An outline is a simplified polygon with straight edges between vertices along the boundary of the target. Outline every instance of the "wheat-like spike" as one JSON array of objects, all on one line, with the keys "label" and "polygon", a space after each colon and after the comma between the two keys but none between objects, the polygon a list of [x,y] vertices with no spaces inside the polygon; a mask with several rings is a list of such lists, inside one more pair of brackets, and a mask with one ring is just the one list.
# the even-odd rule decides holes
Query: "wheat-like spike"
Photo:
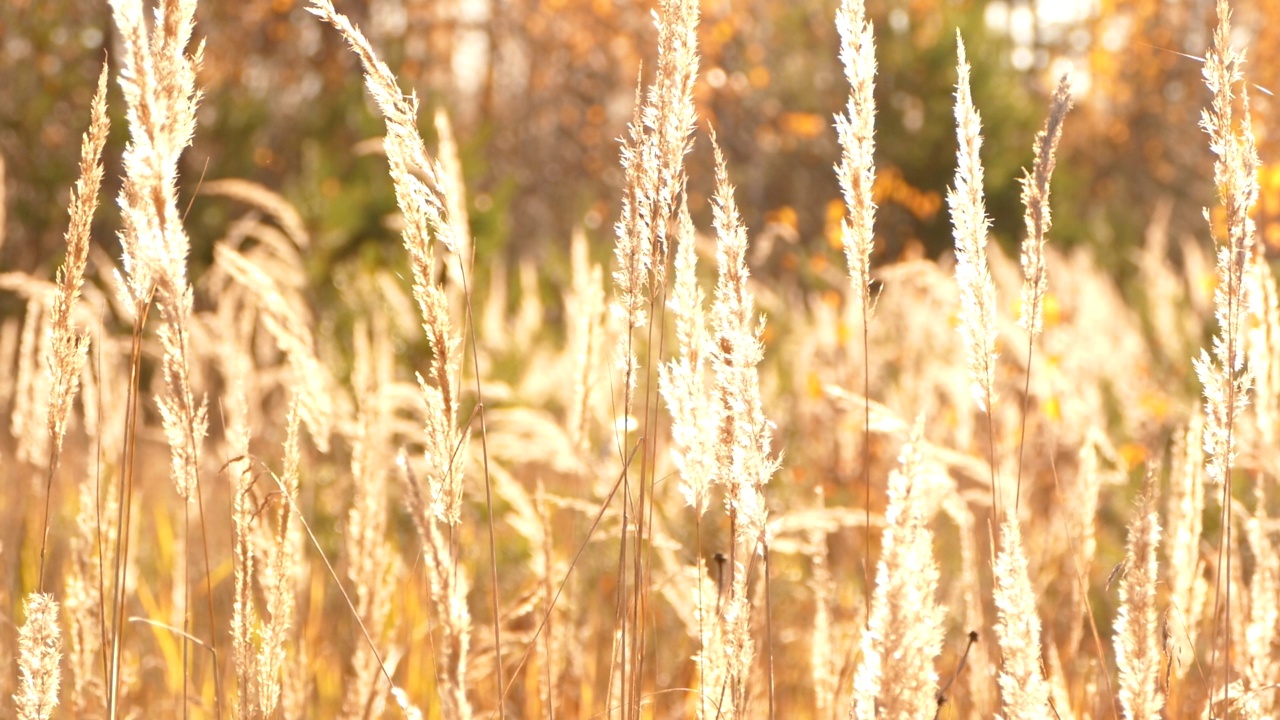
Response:
[{"label": "wheat-like spike", "polygon": [[[693,89],[699,66],[697,31],[700,18],[699,3],[688,0],[661,0],[653,18],[658,31],[658,56],[655,78],[645,95],[638,81],[634,111],[620,154],[625,184],[621,212],[615,227],[615,299],[612,310],[628,330],[643,327],[648,319],[647,307],[665,281],[669,250],[669,228],[683,207],[686,183],[684,157],[691,147],[697,114],[693,99]],[[639,368],[631,332],[623,332],[615,352],[624,375],[624,413],[630,413]]]},{"label": "wheat-like spike", "polygon": [[[422,325],[433,352],[430,383],[417,376],[426,408],[425,439],[428,482],[425,489],[410,473],[409,504],[428,556],[429,595],[437,610],[443,634],[438,662],[442,705],[447,719],[456,720],[471,716],[465,681],[471,619],[466,606],[467,580],[458,567],[459,544],[455,535],[462,515],[463,479],[470,429],[459,425],[458,401],[459,371],[458,340],[453,330],[447,298],[442,287],[434,281],[434,239],[454,254],[464,249],[465,233],[451,208],[460,207],[460,180],[438,161],[430,158],[417,127],[418,102],[416,95],[403,96],[395,78],[364,35],[327,0],[312,0],[309,11],[336,28],[363,63],[366,87],[386,120],[387,132],[384,145],[399,208],[405,220],[403,234],[414,277],[413,290],[422,318]],[[496,673],[499,686],[503,686],[496,574],[493,601],[494,632],[497,655]],[[382,540],[386,518],[382,518],[376,532],[367,527],[363,534]],[[450,527],[446,538],[437,525],[439,521]],[[366,448],[368,462],[380,448]],[[360,510],[361,516],[373,516],[372,507]],[[378,573],[389,588],[389,573]],[[379,617],[386,618],[386,611],[379,606]],[[499,714],[505,713],[505,706],[499,700]]]},{"label": "wheat-like spike", "polygon": [[1042,130],[1036,135],[1034,167],[1022,178],[1022,199],[1025,209],[1026,238],[1023,243],[1021,260],[1024,274],[1020,323],[1033,338],[1043,330],[1043,296],[1047,285],[1044,250],[1047,233],[1051,226],[1050,199],[1050,183],[1056,163],[1056,149],[1062,134],[1063,122],[1073,103],[1068,77],[1065,73],[1060,80],[1051,102],[1049,115]]},{"label": "wheat-like spike", "polygon": [[[195,0],[167,0],[155,9],[153,30],[148,34],[141,0],[112,0],[111,7],[121,46],[119,82],[125,99],[130,139],[123,156],[124,182],[120,193],[122,264],[124,273],[121,284],[126,310],[140,323],[153,299],[159,309],[162,386],[156,398],[162,427],[170,449],[170,477],[184,502],[198,501],[203,526],[203,499],[199,491],[200,454],[208,425],[206,401],[197,397],[192,382],[193,357],[191,331],[193,295],[186,268],[190,244],[177,198],[178,165],[182,152],[192,142],[201,95],[194,81],[203,56],[203,44],[188,54],[194,28]],[[123,596],[117,602],[109,691],[112,713],[116,711]],[[182,554],[182,626],[189,627],[189,584],[185,575],[186,553]],[[208,618],[211,647],[216,658],[217,634],[212,595],[208,594]],[[221,703],[220,672],[214,665],[215,701]],[[190,646],[183,640],[184,687],[189,679],[187,656]],[[207,546],[204,554],[206,579],[211,575]],[[131,499],[120,498],[126,510]],[[128,525],[118,529],[127,538]]]},{"label": "wheat-like spike", "polygon": [[[1254,260],[1255,224],[1250,215],[1258,199],[1258,158],[1251,124],[1247,86],[1242,83],[1243,53],[1231,47],[1230,9],[1226,0],[1217,0],[1218,22],[1204,64],[1204,80],[1213,97],[1211,104],[1202,114],[1201,126],[1208,135],[1210,148],[1215,155],[1214,179],[1226,216],[1227,239],[1217,250],[1217,284],[1214,291],[1215,318],[1219,327],[1210,351],[1204,349],[1192,364],[1204,389],[1205,427],[1203,435],[1208,478],[1220,491],[1221,532],[1219,540],[1219,575],[1215,587],[1215,619],[1219,609],[1225,607],[1225,644],[1221,674],[1225,694],[1224,702],[1229,706],[1232,648],[1232,551],[1231,472],[1236,460],[1239,432],[1237,421],[1247,405],[1251,381],[1251,370],[1245,363],[1247,345],[1243,328],[1251,298],[1247,292],[1248,264]],[[1217,628],[1215,624],[1212,666],[1216,666],[1218,655]],[[1237,119],[1235,85],[1239,84],[1241,110]]]},{"label": "wheat-like spike", "polygon": [[1167,531],[1165,549],[1170,608],[1170,626],[1174,656],[1170,658],[1173,678],[1180,679],[1194,667],[1196,642],[1200,632],[1202,607],[1208,590],[1203,574],[1204,563],[1200,551],[1205,499],[1205,459],[1202,439],[1204,416],[1197,410],[1186,428],[1176,435],[1171,456],[1170,489],[1167,504]]},{"label": "wheat-like spike", "polygon": [[1036,606],[1036,597],[1028,573],[1028,560],[1023,547],[1019,523],[1012,509],[1007,509],[1001,528],[1001,546],[994,565],[994,602],[998,612],[995,633],[1000,646],[1002,659],[999,678],[1004,718],[1008,720],[1029,720],[1050,716],[1050,687],[1043,674],[1040,647],[1041,625]]},{"label": "wheat-like spike", "polygon": [[763,414],[757,367],[763,358],[762,334],[765,320],[755,314],[754,297],[748,286],[749,271],[746,262],[747,238],[728,179],[726,163],[712,137],[716,163],[717,190],[713,200],[713,222],[717,235],[717,265],[719,272],[711,314],[715,349],[711,361],[715,379],[716,402],[719,406],[720,430],[716,448],[717,482],[727,487],[726,502],[735,520],[736,542],[753,552],[759,551],[767,518],[762,491],[778,467],[778,460],[770,458],[772,438],[771,425]]},{"label": "wheat-like spike", "polygon": [[[254,657],[253,634],[258,618],[252,585],[256,561],[251,543],[252,525],[256,510],[253,493],[254,481],[251,464],[248,457],[250,437],[243,380],[238,380],[228,394],[226,414],[228,451],[232,459],[227,466],[232,485],[232,506],[231,510],[233,530],[232,551],[233,579],[233,598],[230,630],[232,646],[232,658],[237,680],[235,698],[238,717],[248,717],[254,703]],[[235,370],[249,372],[248,359],[238,354],[228,356],[230,362],[236,362]],[[229,364],[224,370],[234,369]]]},{"label": "wheat-like spike", "polygon": [[386,339],[360,322],[355,330],[352,380],[357,400],[356,426],[351,441],[351,476],[354,480],[355,492],[347,518],[345,545],[350,561],[348,576],[354,588],[355,608],[361,623],[370,633],[371,642],[360,643],[355,650],[342,699],[342,717],[349,718],[380,715],[390,689],[383,681],[385,666],[382,659],[391,655],[393,650],[382,646],[392,615],[392,595],[403,574],[401,565],[387,539],[388,512],[387,507],[387,404],[380,399],[381,389],[389,379],[390,370],[386,362]]},{"label": "wheat-like spike", "polygon": [[1120,581],[1120,608],[1115,625],[1114,641],[1119,679],[1119,698],[1125,717],[1135,720],[1158,718],[1164,700],[1158,684],[1158,675],[1161,665],[1160,644],[1155,603],[1157,590],[1158,570],[1157,554],[1161,530],[1155,504],[1153,475],[1149,474],[1146,487],[1139,504],[1138,515],[1130,525],[1125,560],[1126,571]]},{"label": "wheat-like spike", "polygon": [[59,703],[61,640],[58,618],[58,604],[50,594],[32,593],[24,602],[25,621],[20,629],[18,642],[20,679],[18,692],[14,697],[19,720],[48,720]]},{"label": "wheat-like spike", "polygon": [[997,483],[996,443],[993,410],[996,399],[995,377],[997,360],[996,345],[997,327],[995,287],[987,262],[986,245],[990,221],[986,214],[983,185],[984,172],[980,156],[982,141],[980,115],[974,106],[970,86],[970,70],[962,37],[957,29],[958,76],[955,97],[955,111],[958,147],[954,187],[948,190],[947,202],[951,212],[956,261],[955,274],[960,299],[959,330],[967,352],[971,395],[977,406],[986,415],[990,493],[994,517],[1000,518],[1000,493]]},{"label": "wheat-like spike", "polygon": [[50,396],[48,385],[50,374],[42,370],[41,362],[53,353],[50,347],[51,333],[47,332],[48,320],[47,306],[50,297],[48,293],[34,293],[27,301],[19,340],[15,376],[15,392],[10,415],[10,431],[17,442],[16,455],[18,460],[34,464],[46,460],[49,456],[52,434],[47,431],[49,414],[47,407]]},{"label": "wheat-like spike", "polygon": [[[836,643],[833,635],[834,625],[831,606],[836,593],[836,585],[831,571],[826,532],[819,528],[811,527],[805,537],[812,570],[807,584],[814,597],[814,612],[813,616],[810,655],[815,710],[817,717],[833,717],[839,679],[834,654]],[[819,507],[824,502],[821,485],[818,489]]]},{"label": "wheat-like spike", "polygon": [[433,511],[451,526],[460,522],[466,449],[469,432],[459,426],[457,399],[459,379],[459,341],[452,328],[448,303],[443,288],[434,281],[435,262],[433,238],[455,253],[461,248],[463,232],[450,212],[447,173],[439,161],[431,159],[417,127],[418,101],[415,93],[406,97],[400,92],[395,77],[360,30],[326,0],[313,0],[309,11],[336,28],[361,61],[365,71],[365,84],[386,120],[387,132],[384,145],[399,208],[404,217],[403,238],[414,276],[413,290],[422,318],[422,325],[433,353],[431,384],[421,383],[428,410],[425,430]]},{"label": "wheat-like spike", "polygon": [[398,459],[398,466],[406,487],[408,508],[422,544],[422,558],[428,580],[428,597],[438,620],[441,637],[437,647],[437,681],[443,717],[449,720],[465,720],[472,717],[472,709],[466,693],[466,671],[469,659],[471,619],[466,599],[470,584],[465,573],[458,571],[449,539],[441,532],[439,519],[429,511],[428,491],[424,487],[405,456],[401,454]]},{"label": "wheat-like spike", "polygon": [[[285,645],[293,623],[296,600],[294,590],[299,572],[299,530],[289,509],[297,503],[300,467],[299,436],[300,414],[298,397],[294,396],[290,403],[286,424],[287,431],[284,449],[284,465],[279,484],[282,492],[288,495],[287,499],[279,502],[277,513],[260,513],[261,530],[255,535],[264,557],[259,576],[265,599],[266,617],[260,632],[261,637],[255,662],[255,686],[259,712],[262,717],[271,717],[281,699],[286,651]],[[277,518],[274,524],[265,521],[273,515]]]},{"label": "wheat-like spike", "polygon": [[748,285],[749,271],[745,260],[749,242],[737,208],[723,155],[712,134],[717,186],[713,201],[713,224],[717,237],[717,265],[719,273],[711,313],[714,350],[710,359],[714,380],[715,415],[719,420],[714,450],[716,482],[725,486],[725,501],[735,532],[731,563],[732,580],[724,611],[726,663],[729,687],[733,689],[732,707],[741,712],[748,697],[748,680],[753,647],[750,636],[749,587],[745,564],[754,556],[765,551],[767,516],[763,490],[779,466],[779,460],[771,457],[772,427],[763,414],[758,368],[763,356],[761,337],[765,321],[755,314],[755,299]]},{"label": "wheat-like spike", "polygon": [[[871,291],[871,256],[873,251],[876,208],[873,195],[875,183],[875,109],[874,82],[876,71],[874,31],[863,0],[842,0],[836,15],[836,26],[841,39],[840,57],[850,89],[844,113],[836,116],[835,125],[841,148],[841,158],[835,169],[845,203],[845,214],[841,221],[841,236],[849,272],[853,299],[852,314],[860,317],[862,343],[863,395],[870,397],[870,340],[869,323],[874,310],[874,301]],[[865,527],[863,566],[864,603],[869,604],[871,585],[869,576],[871,536],[870,511],[870,405],[864,408],[864,429],[862,467],[864,490],[863,506]]]},{"label": "wheat-like spike", "polygon": [[1246,346],[1242,330],[1246,307],[1245,275],[1254,247],[1254,221],[1249,216],[1258,195],[1257,174],[1258,160],[1249,118],[1247,91],[1243,86],[1240,92],[1245,109],[1236,121],[1233,86],[1240,80],[1243,55],[1230,47],[1229,8],[1224,0],[1218,2],[1219,24],[1214,36],[1214,44],[1207,56],[1204,71],[1206,83],[1213,94],[1212,106],[1203,112],[1201,124],[1210,138],[1210,147],[1217,156],[1214,166],[1215,185],[1227,211],[1227,243],[1217,251],[1218,282],[1214,292],[1215,314],[1219,329],[1213,340],[1212,353],[1203,350],[1195,362],[1196,371],[1204,387],[1206,424],[1204,439],[1210,481],[1221,487],[1236,456],[1234,422],[1247,404],[1250,375],[1244,363]]},{"label": "wheat-like spike", "polygon": [[[653,247],[648,240],[654,222],[651,197],[658,182],[654,169],[656,165],[656,150],[644,123],[640,91],[637,86],[634,114],[628,128],[629,139],[621,147],[621,163],[624,179],[624,191],[619,218],[615,225],[615,253],[616,268],[613,273],[615,298],[612,312],[626,324],[628,330],[643,327],[647,317],[647,293],[653,261]],[[618,349],[628,366],[634,367],[631,349],[629,344]],[[627,373],[628,387],[624,388],[628,401],[624,406],[630,408],[629,398],[635,381],[633,371]]]},{"label": "wheat-like spike", "polygon": [[846,207],[846,215],[842,221],[841,232],[856,308],[862,308],[864,317],[869,318],[874,304],[871,295],[870,260],[874,244],[875,205],[872,192],[875,181],[875,148],[874,131],[875,107],[874,84],[876,69],[874,31],[862,0],[842,0],[836,15],[836,26],[841,39],[840,57],[850,89],[844,112],[836,116],[835,125],[841,148],[841,158],[835,169]]},{"label": "wheat-like spike", "polygon": [[922,423],[919,419],[900,455],[899,466],[889,474],[885,523],[868,626],[861,642],[861,660],[854,675],[853,696],[848,712],[849,720],[871,720],[875,718],[912,719],[932,716],[937,707],[937,674],[933,664],[942,647],[944,610],[935,602],[939,572],[932,550],[933,535],[929,528],[923,488]]},{"label": "wheat-like spike", "polygon": [[[106,489],[108,496],[100,510],[95,484],[86,480],[77,484],[78,503],[75,527],[68,542],[69,561],[64,578],[65,585],[63,610],[68,622],[67,645],[67,663],[70,693],[68,703],[74,717],[97,717],[104,714],[106,696],[100,656],[103,647],[102,624],[106,606],[102,591],[102,571],[96,552],[99,539],[98,517],[111,518],[114,505],[113,491],[109,483]],[[101,543],[109,547],[114,540],[114,534],[109,522],[103,522]]]},{"label": "wheat-like spike", "polygon": [[[124,154],[125,179],[121,192],[121,241],[129,312],[139,320],[154,296],[163,323],[157,333],[162,349],[162,387],[156,398],[161,421],[170,450],[170,474],[179,496],[186,502],[199,501],[203,523],[203,498],[199,496],[200,453],[208,425],[206,401],[197,399],[192,383],[193,354],[191,332],[193,296],[186,265],[190,244],[178,206],[176,185],[180,155],[193,139],[200,96],[194,81],[203,53],[203,45],[192,54],[186,52],[194,27],[195,0],[168,1],[156,9],[153,32],[148,36],[141,0],[112,0],[113,14],[123,45],[120,82],[126,102],[130,140]],[[183,626],[187,628],[189,586],[184,575],[182,585]],[[208,603],[210,627],[214,625],[212,595]],[[205,575],[209,575],[208,551],[205,547]],[[211,642],[216,646],[216,631]]]},{"label": "wheat-like spike", "polygon": [[1277,645],[1280,641],[1276,632],[1280,625],[1280,609],[1277,605],[1277,599],[1280,595],[1280,557],[1273,533],[1265,528],[1269,521],[1264,511],[1258,511],[1246,521],[1244,534],[1255,559],[1254,570],[1248,586],[1249,595],[1248,614],[1244,630],[1244,672],[1248,688],[1275,702],[1277,689],[1274,683],[1280,663],[1276,658]]},{"label": "wheat-like spike", "polygon": [[956,276],[961,298],[960,329],[968,354],[973,397],[980,410],[990,413],[995,397],[996,334],[997,330],[994,284],[988,268],[985,248],[990,223],[986,214],[983,188],[984,174],[979,152],[982,144],[980,115],[974,106],[970,89],[970,67],[967,61],[963,41],[957,31],[958,75],[955,97],[958,149],[954,188],[948,190],[947,201],[951,211],[956,258]]},{"label": "wheat-like spike", "polygon": [[584,229],[580,227],[573,232],[570,254],[572,273],[571,289],[566,295],[565,304],[568,333],[567,347],[572,348],[573,368],[573,393],[568,416],[568,426],[575,445],[581,451],[587,447],[592,423],[593,396],[600,383],[600,356],[606,329],[607,302],[605,293],[602,267],[590,260],[588,240]]},{"label": "wheat-like spike", "polygon": [[704,294],[697,281],[696,238],[692,220],[685,208],[680,212],[675,265],[675,281],[669,305],[674,320],[677,344],[675,355],[659,368],[659,388],[672,419],[673,460],[680,472],[680,491],[699,518],[708,508],[711,485],[716,478],[716,436],[719,425],[718,405],[711,401],[711,382],[708,376],[709,363],[713,352],[704,314]]},{"label": "wheat-like spike", "polygon": [[107,114],[106,97],[109,68],[103,67],[91,105],[91,122],[83,142],[80,163],[80,176],[72,193],[70,208],[70,223],[66,234],[67,252],[66,258],[58,273],[58,287],[50,312],[52,354],[47,358],[50,380],[48,425],[56,456],[61,450],[73,402],[79,386],[79,380],[88,352],[88,335],[72,328],[71,314],[81,292],[88,257],[89,237],[93,215],[96,209],[103,172],[101,157],[110,126]]}]

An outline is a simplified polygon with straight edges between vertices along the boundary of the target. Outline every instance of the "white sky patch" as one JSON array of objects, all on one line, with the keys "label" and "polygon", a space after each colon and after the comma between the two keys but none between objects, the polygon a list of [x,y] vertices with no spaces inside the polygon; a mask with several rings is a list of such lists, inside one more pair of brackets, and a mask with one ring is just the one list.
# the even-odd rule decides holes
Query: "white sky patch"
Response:
[{"label": "white sky patch", "polygon": [[1036,0],[1037,10],[1041,26],[1066,25],[1074,25],[1082,22],[1096,12],[1096,0]]}]

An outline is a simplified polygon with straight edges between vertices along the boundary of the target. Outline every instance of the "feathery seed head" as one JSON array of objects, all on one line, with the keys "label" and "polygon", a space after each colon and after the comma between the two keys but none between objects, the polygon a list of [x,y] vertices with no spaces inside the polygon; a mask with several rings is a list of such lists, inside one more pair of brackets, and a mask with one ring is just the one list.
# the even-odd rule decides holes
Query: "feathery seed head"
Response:
[{"label": "feathery seed head", "polygon": [[1061,136],[1064,119],[1072,104],[1068,75],[1064,74],[1060,80],[1051,102],[1050,112],[1043,129],[1036,137],[1033,169],[1022,177],[1022,199],[1025,209],[1026,237],[1022,246],[1022,263],[1024,275],[1020,324],[1033,337],[1041,333],[1043,322],[1043,298],[1047,284],[1044,253],[1046,235],[1051,226],[1050,200],[1050,183],[1056,162],[1056,149]]},{"label": "feathery seed head", "polygon": [[20,682],[19,691],[14,697],[19,720],[48,720],[57,706],[60,680],[61,638],[58,622],[58,604],[49,594],[33,593],[24,602],[26,619],[20,630],[18,643]]},{"label": "feathery seed head", "polygon": [[973,104],[970,88],[970,67],[967,61],[963,41],[957,30],[958,60],[955,112],[958,146],[954,188],[948,190],[947,201],[951,211],[956,259],[956,277],[960,292],[960,330],[968,352],[973,397],[981,411],[990,412],[995,399],[996,334],[997,330],[994,283],[989,272],[985,249],[990,222],[986,214],[983,187],[983,169],[980,158],[982,140],[980,115]]}]

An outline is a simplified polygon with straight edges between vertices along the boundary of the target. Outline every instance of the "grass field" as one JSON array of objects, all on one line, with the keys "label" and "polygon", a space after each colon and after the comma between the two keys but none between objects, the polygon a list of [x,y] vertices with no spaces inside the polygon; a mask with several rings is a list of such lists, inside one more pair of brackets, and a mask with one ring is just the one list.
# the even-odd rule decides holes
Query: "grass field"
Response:
[{"label": "grass field", "polygon": [[[1016,257],[993,242],[984,186],[983,120],[961,31],[955,30],[954,96],[928,99],[954,108],[957,155],[945,202],[955,248],[936,260],[877,252],[877,34],[861,0],[842,0],[834,15],[848,100],[833,122],[841,153],[831,159],[843,202],[830,232],[846,265],[809,264],[805,283],[769,261],[768,232],[747,227],[714,118],[701,116],[698,0],[658,0],[655,39],[619,155],[623,189],[611,244],[583,226],[564,240],[560,265],[488,256],[472,233],[469,191],[447,107],[426,113],[359,28],[327,0],[310,0],[315,24],[349,46],[384,128],[357,150],[384,161],[395,194],[398,264],[349,263],[319,281],[305,270],[320,233],[279,190],[239,178],[190,177],[179,171],[200,117],[202,47],[194,0],[111,0],[113,48],[90,105],[57,275],[0,271],[0,290],[23,311],[0,316],[0,699],[0,717],[37,718],[931,718],[1267,718],[1280,704],[1280,360],[1280,292],[1255,226],[1260,172],[1242,53],[1220,0],[1204,65],[1203,142],[1215,156],[1203,223],[1181,228],[1168,204],[1154,211],[1125,289],[1086,246],[1055,248],[1051,221],[1057,145],[1076,129],[1069,75],[1039,112],[1044,127],[1020,158],[1025,228]],[[220,237],[191,237],[184,196],[226,208]],[[110,133],[127,133],[118,198],[100,198]],[[120,210],[115,239],[96,236],[95,211],[113,201]],[[711,155],[712,177],[690,178],[693,148]],[[194,247],[211,248],[208,264],[190,262]]]}]

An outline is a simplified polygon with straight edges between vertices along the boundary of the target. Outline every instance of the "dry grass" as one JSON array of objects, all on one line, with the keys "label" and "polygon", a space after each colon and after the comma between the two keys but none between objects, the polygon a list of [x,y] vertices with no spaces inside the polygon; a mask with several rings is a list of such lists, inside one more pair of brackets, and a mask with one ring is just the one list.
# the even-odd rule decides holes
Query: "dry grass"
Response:
[{"label": "dry grass", "polygon": [[[725,156],[698,105],[698,3],[668,0],[658,3],[656,64],[638,80],[636,111],[619,154],[625,189],[613,239],[612,288],[602,241],[583,229],[572,237],[566,285],[549,300],[547,271],[476,255],[457,140],[443,109],[434,113],[435,145],[424,140],[417,96],[405,93],[374,43],[327,0],[309,6],[352,50],[387,131],[379,141],[396,196],[406,273],[353,265],[331,279],[342,308],[318,306],[304,267],[317,227],[275,190],[230,177],[205,182],[205,199],[239,211],[194,278],[180,195],[179,159],[194,137],[200,61],[192,2],[113,1],[120,56],[112,59],[128,126],[117,259],[90,242],[107,130],[107,70],[90,104],[79,179],[71,195],[66,259],[54,280],[0,272],[0,284],[26,311],[0,321],[0,403],[7,419],[0,600],[1,717],[687,718],[1271,717],[1280,707],[1280,629],[1276,479],[1280,474],[1280,291],[1253,234],[1258,169],[1240,52],[1233,50],[1225,0],[1204,69],[1212,99],[1204,115],[1223,220],[1183,237],[1155,217],[1139,265],[1147,311],[1136,310],[1089,254],[1047,244],[1056,144],[1072,131],[1068,80],[1060,80],[1026,165],[1021,265],[990,240],[982,164],[982,126],[960,37],[954,105],[959,154],[951,193],[954,257],[875,265],[875,31],[861,2],[846,0],[835,14],[849,95],[835,123],[842,208],[838,238],[848,265],[825,290],[762,280]],[[704,205],[689,189],[685,159],[702,133],[714,159],[714,191]],[[1185,349],[1214,340],[1194,361]],[[1204,393],[1184,387],[1194,369]]]}]

